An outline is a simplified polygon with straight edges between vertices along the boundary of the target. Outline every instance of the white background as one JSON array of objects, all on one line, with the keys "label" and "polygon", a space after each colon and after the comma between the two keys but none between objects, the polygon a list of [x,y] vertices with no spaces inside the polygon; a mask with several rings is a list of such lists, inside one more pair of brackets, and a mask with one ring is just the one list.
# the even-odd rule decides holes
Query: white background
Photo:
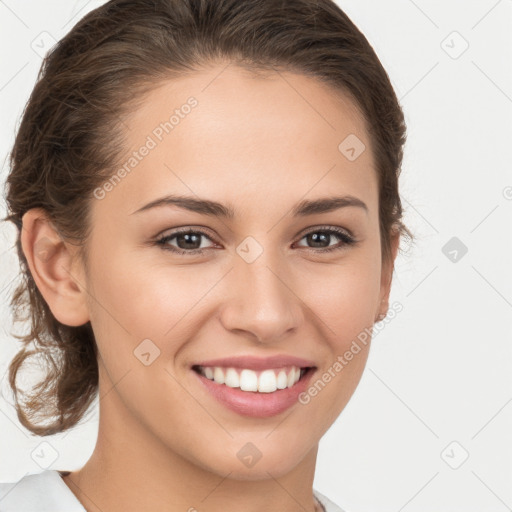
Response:
[{"label": "white background", "polygon": [[[512,166],[512,0],[385,0],[337,0],[370,41],[391,78],[406,115],[409,131],[400,187],[406,222],[418,239],[415,246],[397,259],[391,302],[399,301],[404,308],[374,339],[367,369],[352,400],[321,442],[314,487],[351,512],[373,511],[500,512],[512,509]],[[34,84],[42,58],[32,49],[46,31],[58,40],[87,12],[103,1],[4,1],[0,2],[0,139],[1,185],[8,171],[6,156],[12,144],[17,123]],[[17,421],[14,411],[3,398],[0,402],[0,481],[14,481],[26,474],[43,471],[30,456],[42,441],[51,444],[57,458],[50,469],[75,469],[86,463],[96,440],[97,410],[86,424],[69,433],[43,438],[30,435]],[[2,377],[18,346],[10,334],[11,320],[8,305],[18,268],[13,245],[15,228],[5,224],[0,231],[0,373]],[[452,247],[442,248],[455,236],[469,251],[453,261]],[[4,200],[0,214],[5,215]]]}]

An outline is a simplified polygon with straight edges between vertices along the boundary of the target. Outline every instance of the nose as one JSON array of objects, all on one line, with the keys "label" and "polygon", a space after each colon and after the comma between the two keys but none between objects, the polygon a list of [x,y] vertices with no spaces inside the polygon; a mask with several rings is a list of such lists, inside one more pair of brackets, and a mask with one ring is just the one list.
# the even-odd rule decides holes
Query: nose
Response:
[{"label": "nose", "polygon": [[224,303],[221,309],[220,320],[225,329],[239,334],[244,333],[257,340],[261,343],[272,343],[277,341],[297,330],[303,321],[303,309],[304,303],[294,290],[293,283],[289,272],[284,272],[283,267],[263,256],[269,251],[265,251],[255,262],[248,263],[242,259],[236,260],[235,267],[229,274],[228,290],[224,296]]}]

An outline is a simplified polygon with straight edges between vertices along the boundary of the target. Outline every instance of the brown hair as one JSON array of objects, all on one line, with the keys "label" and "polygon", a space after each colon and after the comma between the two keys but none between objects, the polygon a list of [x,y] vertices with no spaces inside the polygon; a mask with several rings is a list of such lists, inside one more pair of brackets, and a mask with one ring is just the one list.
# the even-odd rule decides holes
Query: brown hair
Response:
[{"label": "brown hair", "polygon": [[[97,350],[90,322],[78,327],[65,326],[56,320],[34,282],[20,244],[23,214],[32,208],[42,207],[62,237],[79,246],[81,258],[86,261],[86,242],[91,229],[89,214],[93,191],[114,173],[123,149],[123,118],[148,91],[170,78],[193,72],[205,64],[226,60],[250,71],[279,69],[301,73],[316,78],[349,95],[364,117],[370,136],[379,184],[379,218],[383,261],[390,259],[390,239],[393,228],[412,240],[412,235],[401,221],[402,210],[398,187],[406,129],[402,111],[387,75],[374,51],[364,36],[332,0],[112,0],[87,14],[44,58],[36,84],[25,108],[10,157],[10,173],[7,179],[8,219],[18,228],[16,246],[20,262],[22,279],[11,300],[15,321],[31,320],[31,331],[18,339],[24,344],[9,366],[9,377],[19,421],[34,434],[49,435],[71,428],[82,418],[97,394],[98,382]],[[16,386],[16,375],[31,356],[41,356],[46,364],[46,377],[25,396]],[[38,420],[54,420],[43,425]]]}]

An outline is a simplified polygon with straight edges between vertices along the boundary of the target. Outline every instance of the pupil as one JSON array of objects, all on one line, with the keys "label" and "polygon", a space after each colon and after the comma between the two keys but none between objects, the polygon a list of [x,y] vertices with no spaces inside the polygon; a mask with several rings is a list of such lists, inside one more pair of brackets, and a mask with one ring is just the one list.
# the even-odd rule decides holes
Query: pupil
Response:
[{"label": "pupil", "polygon": [[[329,241],[326,239],[330,236],[329,234],[321,233],[313,233],[309,235],[308,234],[309,239],[313,244],[317,244],[320,239],[323,239],[323,241]],[[321,244],[320,247],[323,247]]]},{"label": "pupil", "polygon": [[[192,234],[188,233],[190,234],[182,234],[177,237],[178,245],[180,248],[185,249],[194,249],[199,247],[190,247],[190,244],[194,245],[194,243],[197,244],[199,237],[197,234]],[[179,242],[181,238],[186,240],[185,246]]]}]

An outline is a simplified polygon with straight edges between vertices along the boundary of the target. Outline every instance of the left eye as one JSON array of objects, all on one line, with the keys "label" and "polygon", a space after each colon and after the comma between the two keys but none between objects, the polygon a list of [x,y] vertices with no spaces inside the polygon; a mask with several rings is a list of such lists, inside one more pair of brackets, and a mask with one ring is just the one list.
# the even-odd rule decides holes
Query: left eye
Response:
[{"label": "left eye", "polygon": [[[355,243],[355,239],[343,230],[335,228],[320,228],[305,234],[301,240],[305,238],[310,242],[316,244],[323,244],[326,240],[330,240],[332,236],[334,236],[343,242],[333,246],[328,245],[327,247],[321,245],[318,249],[322,252],[328,252],[334,250],[342,249],[346,246],[352,245]],[[309,247],[309,249],[315,250],[318,247]]]}]

